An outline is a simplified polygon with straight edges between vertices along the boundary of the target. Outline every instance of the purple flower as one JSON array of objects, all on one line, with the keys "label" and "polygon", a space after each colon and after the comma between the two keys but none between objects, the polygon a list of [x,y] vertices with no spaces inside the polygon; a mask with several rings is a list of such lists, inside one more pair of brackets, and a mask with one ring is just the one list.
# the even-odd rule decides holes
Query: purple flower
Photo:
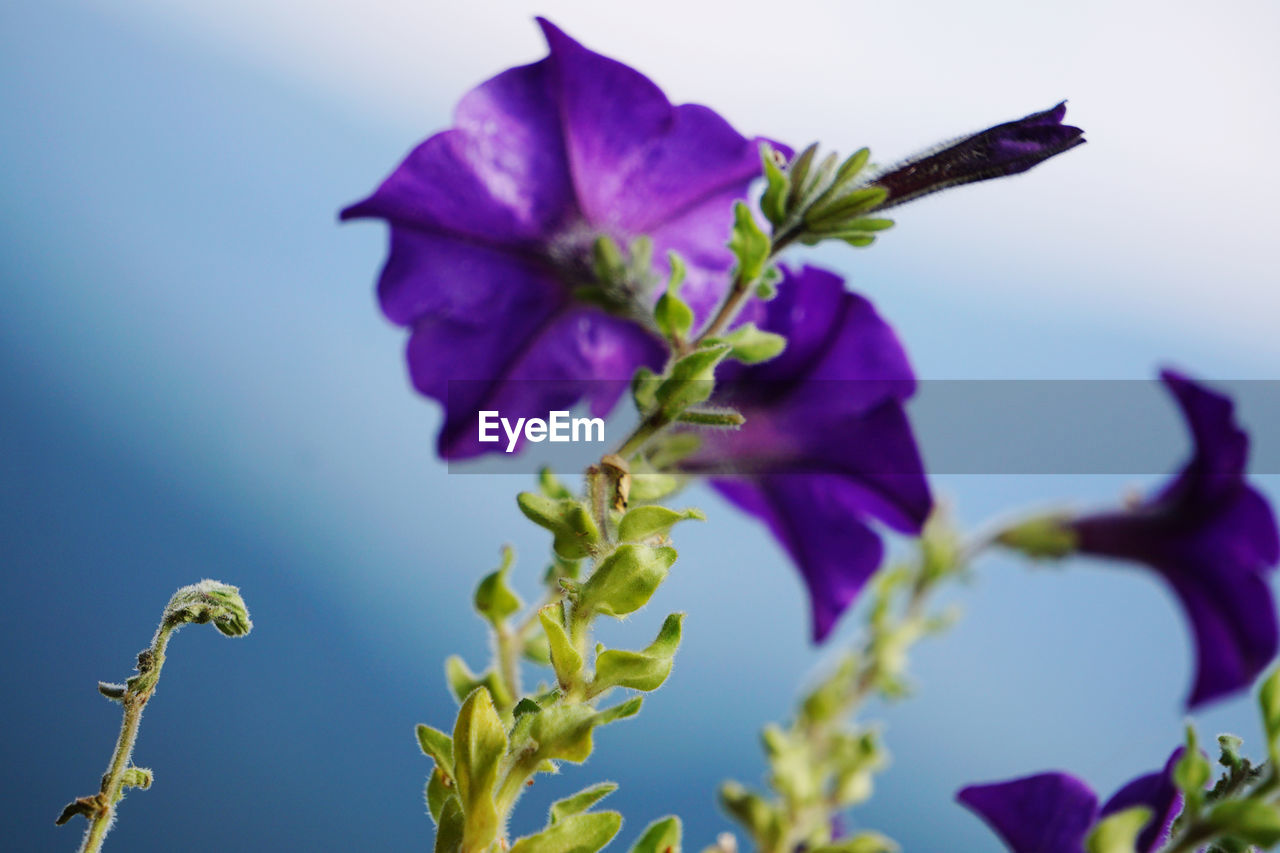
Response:
[{"label": "purple flower", "polygon": [[998,125],[909,160],[876,179],[873,184],[888,190],[888,196],[880,208],[888,208],[933,192],[959,185],[1022,173],[1054,156],[1084,143],[1083,130],[1062,123],[1067,106],[1063,102],[1051,109]]},{"label": "purple flower", "polygon": [[807,266],[798,272],[786,270],[773,301],[752,303],[740,319],[787,337],[787,349],[773,360],[749,367],[729,362],[719,370],[715,403],[732,406],[746,415],[741,430],[706,432],[701,449],[683,463],[686,470],[717,475],[711,483],[735,504],[765,522],[799,567],[811,597],[814,639],[823,640],[882,561],[883,543],[868,522],[873,518],[905,533],[919,533],[933,505],[920,457],[902,404],[916,389],[913,373],[896,335],[865,298],[846,292],[839,276]]},{"label": "purple flower", "polygon": [[1152,497],[1127,510],[1084,517],[1071,522],[1080,552],[1146,564],[1157,571],[1175,592],[1192,626],[1197,652],[1197,674],[1187,705],[1194,706],[1247,687],[1277,653],[1277,619],[1267,575],[1280,558],[1280,544],[1275,517],[1267,500],[1244,480],[1249,439],[1235,423],[1232,400],[1170,370],[1160,376],[1182,410],[1194,439],[1193,457],[1173,480]]},{"label": "purple flower", "polygon": [[1168,839],[1172,822],[1182,808],[1182,797],[1171,779],[1174,765],[1183,752],[1181,748],[1173,753],[1163,770],[1142,776],[1126,784],[1099,810],[1097,796],[1086,784],[1069,774],[1050,772],[1004,782],[968,786],[957,794],[958,801],[980,816],[1003,840],[1011,853],[1082,853],[1087,834],[1099,819],[1136,806],[1145,806],[1151,810],[1152,818],[1137,838],[1136,853],[1153,853]]},{"label": "purple flower", "polygon": [[623,64],[585,49],[550,23],[539,18],[551,54],[537,63],[507,70],[468,93],[457,106],[454,127],[421,143],[370,197],[342,211],[342,218],[381,218],[391,225],[390,251],[377,290],[386,317],[412,330],[407,352],[411,380],[420,392],[446,404],[439,449],[443,457],[471,457],[494,447],[477,443],[476,411],[495,408],[513,416],[542,415],[587,397],[594,415],[610,410],[638,365],[659,366],[665,354],[659,338],[644,327],[655,294],[649,277],[601,285],[593,276],[592,253],[596,238],[606,236],[625,246],[641,234],[653,239],[656,274],[666,275],[666,252],[678,251],[689,264],[681,294],[702,321],[721,297],[733,259],[725,244],[732,225],[732,206],[761,170],[757,142],[744,138],[709,108],[696,105],[673,106],[651,80]]}]

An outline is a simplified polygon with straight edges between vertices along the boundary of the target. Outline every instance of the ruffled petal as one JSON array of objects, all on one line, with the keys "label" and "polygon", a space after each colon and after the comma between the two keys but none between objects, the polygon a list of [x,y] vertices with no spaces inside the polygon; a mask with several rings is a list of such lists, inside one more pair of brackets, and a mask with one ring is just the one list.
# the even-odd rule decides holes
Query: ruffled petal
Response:
[{"label": "ruffled petal", "polygon": [[1082,853],[1084,840],[1097,815],[1097,798],[1093,791],[1080,780],[1067,774],[1052,772],[1004,782],[965,787],[957,796],[958,801],[980,816],[1001,838],[1012,853]]}]

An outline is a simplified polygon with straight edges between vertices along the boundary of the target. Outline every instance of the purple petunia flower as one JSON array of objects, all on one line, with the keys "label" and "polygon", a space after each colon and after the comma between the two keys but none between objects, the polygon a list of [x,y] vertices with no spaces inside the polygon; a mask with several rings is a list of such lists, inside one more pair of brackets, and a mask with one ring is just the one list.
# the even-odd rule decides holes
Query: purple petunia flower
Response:
[{"label": "purple petunia flower", "polygon": [[1280,558],[1280,544],[1275,517],[1267,500],[1244,480],[1249,439],[1235,423],[1232,400],[1170,370],[1160,376],[1182,410],[1194,439],[1193,457],[1176,477],[1153,497],[1125,511],[1091,515],[1071,522],[1079,552],[1143,563],[1155,569],[1173,588],[1192,626],[1197,652],[1197,674],[1187,705],[1194,706],[1247,687],[1277,653],[1277,618],[1267,575]]},{"label": "purple petunia flower", "polygon": [[412,382],[420,392],[445,404],[445,421],[438,443],[442,457],[467,457],[493,448],[477,443],[476,412],[483,407],[522,417],[567,408],[585,396],[597,416],[610,410],[638,365],[660,366],[665,352],[658,337],[645,328],[655,283],[646,279],[599,283],[592,272],[593,245],[603,235],[624,246],[643,234],[652,239],[657,275],[666,275],[666,252],[679,251],[689,266],[681,294],[702,321],[721,297],[733,259],[725,245],[732,225],[732,206],[760,171],[759,148],[706,106],[673,106],[654,83],[635,70],[584,48],[544,19],[539,20],[551,53],[539,62],[505,71],[468,93],[457,106],[454,127],[421,143],[370,197],[342,211],[342,218],[381,218],[391,225],[390,251],[378,287],[382,309],[391,321],[412,328],[407,355]]},{"label": "purple petunia flower", "polygon": [[1182,807],[1182,796],[1172,781],[1173,767],[1184,751],[1180,748],[1171,756],[1163,770],[1134,779],[1117,792],[1099,810],[1097,796],[1085,783],[1069,774],[1050,772],[1004,782],[968,786],[957,794],[958,801],[977,814],[1002,838],[1011,853],[1083,853],[1084,843],[1091,828],[1102,818],[1140,805],[1151,809],[1152,817],[1136,840],[1136,853],[1154,853],[1169,837],[1171,825]]},{"label": "purple petunia flower", "polygon": [[888,190],[888,196],[880,208],[888,208],[949,187],[1022,173],[1054,156],[1084,143],[1083,129],[1062,123],[1067,108],[1064,102],[1048,110],[995,126],[909,160],[875,179],[873,184]]},{"label": "purple petunia flower", "polygon": [[732,406],[746,415],[741,430],[706,432],[701,449],[683,463],[686,470],[717,475],[711,483],[736,505],[765,522],[799,567],[811,597],[814,638],[822,641],[882,561],[883,544],[867,521],[876,519],[902,532],[919,533],[933,505],[920,457],[903,405],[916,389],[913,373],[896,335],[865,298],[846,292],[839,276],[810,266],[797,272],[786,270],[773,301],[752,303],[739,320],[787,337],[787,348],[777,358],[752,367],[729,362],[719,369],[715,403]]}]

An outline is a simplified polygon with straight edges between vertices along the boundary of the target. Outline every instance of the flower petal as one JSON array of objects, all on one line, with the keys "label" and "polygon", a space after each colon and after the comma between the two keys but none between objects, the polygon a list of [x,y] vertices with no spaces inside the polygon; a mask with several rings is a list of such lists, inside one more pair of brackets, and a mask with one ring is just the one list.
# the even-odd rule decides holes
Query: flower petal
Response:
[{"label": "flower petal", "polygon": [[579,202],[588,221],[599,228],[621,235],[643,233],[733,186],[744,196],[747,184],[761,173],[757,143],[738,134],[726,121],[710,109],[696,105],[673,106],[654,83],[631,67],[588,50],[541,17],[539,21],[550,49],[570,163]]},{"label": "flower petal", "polygon": [[435,135],[416,147],[372,195],[342,211],[342,218],[377,217],[392,223],[465,236],[491,244],[531,244],[545,241],[562,222],[577,215],[556,102],[551,88],[549,60],[507,70],[470,91],[457,106],[454,128]]},{"label": "flower petal", "polygon": [[1011,853],[1081,853],[1086,836],[1097,815],[1097,799],[1092,790],[1079,779],[1064,773],[1051,772],[1004,782],[966,787],[958,793],[957,800],[981,817],[1003,840]]}]

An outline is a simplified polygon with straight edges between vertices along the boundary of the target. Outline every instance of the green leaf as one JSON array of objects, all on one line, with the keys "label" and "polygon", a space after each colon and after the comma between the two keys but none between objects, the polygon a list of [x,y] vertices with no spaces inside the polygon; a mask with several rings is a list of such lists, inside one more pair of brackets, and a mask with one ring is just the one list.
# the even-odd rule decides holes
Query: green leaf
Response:
[{"label": "green leaf", "polygon": [[1269,756],[1273,767],[1280,767],[1280,668],[1276,668],[1264,681],[1259,692],[1259,701],[1264,729],[1266,735]]},{"label": "green leaf", "polygon": [[647,691],[655,690],[666,680],[672,668],[673,660],[681,639],[683,614],[672,614],[666,619],[654,641],[644,651],[605,650],[597,656],[595,676],[588,692],[588,696],[594,696],[614,687],[619,687]]},{"label": "green leaf", "polygon": [[681,482],[680,478],[672,474],[652,472],[632,474],[631,500],[636,503],[657,500],[672,494],[680,488]]},{"label": "green leaf", "polygon": [[869,149],[865,147],[854,152],[841,164],[836,174],[836,183],[843,183],[855,179],[869,161],[870,153]]},{"label": "green leaf", "polygon": [[667,816],[650,824],[631,848],[630,853],[679,853],[682,835],[681,821],[676,816]]},{"label": "green leaf", "polygon": [[761,229],[748,206],[739,200],[734,207],[735,220],[731,238],[728,245],[737,260],[736,280],[743,283],[753,282],[761,277],[770,255],[772,245],[770,237]]},{"label": "green leaf", "polygon": [[781,834],[781,817],[776,809],[762,798],[734,782],[728,782],[720,787],[720,802],[725,811],[742,825],[757,842],[758,846],[772,847]]},{"label": "green leaf", "polygon": [[817,143],[813,143],[807,147],[792,160],[787,170],[790,186],[787,199],[787,209],[794,209],[800,201],[802,192],[809,181],[811,167],[818,149]]},{"label": "green leaf", "polygon": [[634,507],[624,515],[618,526],[618,538],[622,541],[638,542],[655,537],[665,537],[676,523],[685,520],[706,520],[705,514],[696,509],[687,509],[682,512],[655,505]]},{"label": "green leaf", "polygon": [[1234,837],[1253,845],[1268,849],[1280,843],[1280,807],[1259,799],[1226,800],[1215,806],[1208,814],[1207,821],[1222,834]]},{"label": "green leaf", "polygon": [[549,467],[544,466],[539,471],[538,475],[540,488],[543,494],[549,498],[557,500],[570,499],[574,496],[572,492],[562,484]]},{"label": "green leaf", "polygon": [[442,810],[446,800],[450,798],[456,799],[455,789],[437,765],[430,775],[425,791],[425,796],[429,813],[433,821],[439,823]]},{"label": "green leaf", "polygon": [[557,555],[565,559],[577,559],[588,556],[600,540],[600,533],[592,516],[580,502],[570,499],[556,500],[536,493],[524,492],[517,495],[517,503],[524,515],[536,524],[552,532],[554,536],[553,549]]},{"label": "green leaf", "polygon": [[437,831],[434,847],[434,853],[459,853],[464,838],[465,824],[460,803],[457,797],[449,797],[444,803],[437,821]]},{"label": "green leaf", "polygon": [[853,836],[811,848],[811,853],[896,853],[900,848],[895,842],[883,835],[873,832],[864,832]]},{"label": "green leaf", "polygon": [[518,720],[513,732],[517,752],[526,748],[533,750],[539,760],[560,760],[581,763],[589,757],[593,749],[592,735],[594,728],[634,715],[640,709],[640,696],[599,712],[583,704],[553,705],[535,713],[525,714]]},{"label": "green leaf", "polygon": [[484,577],[478,586],[474,595],[474,605],[476,610],[495,627],[509,616],[519,611],[523,604],[519,597],[510,589],[506,582],[506,577],[514,559],[514,550],[509,546],[503,546],[501,564],[497,570]]},{"label": "green leaf", "polygon": [[609,843],[621,828],[622,816],[616,812],[595,812],[572,815],[534,835],[518,839],[511,847],[510,853],[595,853]]},{"label": "green leaf", "polygon": [[757,364],[773,359],[785,350],[787,343],[785,336],[758,329],[754,323],[748,322],[740,325],[726,335],[721,336],[718,340],[731,346],[728,357],[746,364]]},{"label": "green leaf", "polygon": [[1173,781],[1182,793],[1185,801],[1184,812],[1192,816],[1197,814],[1204,800],[1206,786],[1212,775],[1212,769],[1208,760],[1198,748],[1196,733],[1192,725],[1186,727],[1186,747],[1182,756],[1174,766]]},{"label": "green leaf", "polygon": [[452,740],[449,735],[424,724],[419,724],[416,728],[416,735],[423,752],[434,760],[436,767],[449,776],[453,776],[453,751]]},{"label": "green leaf", "polygon": [[574,647],[561,621],[555,611],[559,609],[560,605],[551,605],[539,611],[539,618],[549,643],[551,661],[560,685],[566,689],[575,682],[583,667],[583,660],[581,655]]},{"label": "green leaf", "polygon": [[855,189],[845,193],[835,194],[810,208],[805,214],[805,224],[810,231],[816,233],[832,233],[853,228],[852,223],[884,202],[888,194],[884,188],[875,186]]},{"label": "green leaf", "polygon": [[499,828],[499,818],[493,796],[501,762],[507,751],[508,741],[506,731],[487,690],[481,687],[468,696],[459,711],[453,735],[454,777],[466,824],[465,836],[480,850],[496,839]]},{"label": "green leaf", "polygon": [[509,694],[501,678],[492,670],[487,671],[482,677],[474,674],[459,656],[453,655],[445,660],[445,670],[446,680],[458,701],[462,703],[477,687],[483,687],[488,690],[496,703],[504,707],[508,706],[515,700]]},{"label": "green leaf", "polygon": [[713,393],[715,368],[729,354],[731,347],[727,345],[718,345],[698,349],[676,361],[672,366],[670,374],[654,390],[655,401],[672,419],[688,407],[706,401]]},{"label": "green leaf", "polygon": [[677,556],[676,551],[669,547],[657,547],[639,544],[621,544],[605,558],[581,588],[579,603],[589,611],[620,617],[636,611],[645,605],[666,577]]},{"label": "green leaf", "polygon": [[596,238],[593,244],[593,269],[597,282],[606,284],[622,281],[626,273],[626,263],[620,248],[612,238],[603,235]]},{"label": "green leaf", "polygon": [[1138,835],[1152,818],[1152,810],[1145,806],[1136,806],[1111,815],[1099,822],[1089,834],[1085,846],[1087,853],[1134,853]]},{"label": "green leaf", "polygon": [[660,332],[666,337],[673,340],[682,340],[686,338],[695,320],[692,309],[678,295],[680,286],[686,274],[685,264],[680,256],[673,251],[668,256],[671,271],[666,290],[655,305],[654,318]]},{"label": "green leaf", "polygon": [[776,151],[767,143],[761,143],[760,151],[766,186],[760,202],[761,210],[768,220],[776,226],[785,220],[787,213],[787,198],[790,186],[790,180],[778,163]]},{"label": "green leaf", "polygon": [[586,788],[567,798],[554,802],[550,808],[549,815],[549,824],[553,825],[572,815],[578,814],[586,811],[602,799],[617,789],[617,783],[603,782]]}]

